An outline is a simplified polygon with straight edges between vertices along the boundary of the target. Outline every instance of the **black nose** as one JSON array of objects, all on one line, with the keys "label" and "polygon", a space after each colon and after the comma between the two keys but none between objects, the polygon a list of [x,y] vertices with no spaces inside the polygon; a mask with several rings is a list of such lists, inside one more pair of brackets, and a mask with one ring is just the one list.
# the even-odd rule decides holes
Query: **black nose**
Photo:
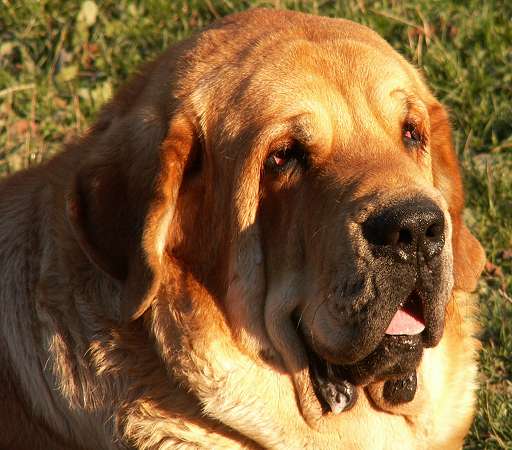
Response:
[{"label": "black nose", "polygon": [[363,224],[363,234],[366,239],[375,249],[393,253],[398,256],[401,260],[408,261],[415,257],[417,252],[421,252],[425,259],[429,260],[441,253],[445,239],[444,230],[445,226],[444,215],[440,208],[428,199],[415,199],[401,202],[378,212],[367,219]]}]

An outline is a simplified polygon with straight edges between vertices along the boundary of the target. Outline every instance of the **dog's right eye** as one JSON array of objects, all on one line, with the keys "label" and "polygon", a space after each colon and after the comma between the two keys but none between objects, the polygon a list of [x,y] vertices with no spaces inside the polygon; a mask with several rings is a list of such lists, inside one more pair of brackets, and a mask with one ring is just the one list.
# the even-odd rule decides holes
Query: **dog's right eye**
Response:
[{"label": "dog's right eye", "polygon": [[274,173],[284,173],[293,170],[299,166],[305,166],[306,162],[306,155],[304,150],[300,144],[296,142],[290,143],[280,147],[269,155],[266,160],[265,165],[266,169]]},{"label": "dog's right eye", "polygon": [[424,138],[417,126],[414,122],[407,122],[403,125],[402,132],[402,138],[404,143],[407,148],[412,149],[418,148],[424,145]]}]

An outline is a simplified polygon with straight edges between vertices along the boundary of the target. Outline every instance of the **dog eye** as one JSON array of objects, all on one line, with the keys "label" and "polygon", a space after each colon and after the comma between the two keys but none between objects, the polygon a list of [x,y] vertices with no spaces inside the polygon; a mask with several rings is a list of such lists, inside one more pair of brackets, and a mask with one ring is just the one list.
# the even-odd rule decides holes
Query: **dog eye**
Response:
[{"label": "dog eye", "polygon": [[404,143],[407,148],[416,148],[424,144],[423,137],[415,124],[411,122],[406,122],[402,129],[402,138]]},{"label": "dog eye", "polygon": [[267,169],[275,173],[282,173],[290,171],[300,165],[305,166],[306,158],[303,148],[297,143],[291,143],[277,149],[277,150],[271,153],[266,160],[265,165]]}]

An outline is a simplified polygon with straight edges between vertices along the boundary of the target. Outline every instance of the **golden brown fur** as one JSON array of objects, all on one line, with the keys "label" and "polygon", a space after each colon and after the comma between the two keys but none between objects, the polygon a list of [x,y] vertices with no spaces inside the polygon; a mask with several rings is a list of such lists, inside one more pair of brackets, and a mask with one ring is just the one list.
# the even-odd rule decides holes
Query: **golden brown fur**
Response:
[{"label": "golden brown fur", "polygon": [[[137,449],[203,448],[431,449],[460,447],[473,417],[477,348],[471,296],[483,262],[482,248],[462,223],[463,194],[447,114],[412,67],[372,31],[355,23],[286,12],[255,10],[226,18],[190,39],[171,48],[121,89],[88,132],[50,162],[0,181],[0,449]],[[362,386],[355,408],[337,415],[322,415],[309,384],[308,369],[288,316],[298,307],[307,326],[320,337],[324,331],[303,303],[295,303],[319,278],[330,277],[325,268],[335,264],[340,276],[351,277],[347,246],[359,241],[355,234],[338,235],[347,215],[378,208],[386,195],[401,196],[411,191],[430,197],[444,212],[451,240],[443,251],[443,285],[450,297],[444,334],[437,347],[425,349],[418,371],[418,390],[412,402],[392,407],[382,396],[382,380]],[[292,136],[308,143],[322,180],[299,194],[300,178],[267,178],[262,167],[271,150]],[[407,114],[415,114],[428,136],[428,152],[412,155],[403,151],[394,120],[404,112],[389,92],[405,93]],[[312,252],[306,264],[296,250],[303,244]]]}]

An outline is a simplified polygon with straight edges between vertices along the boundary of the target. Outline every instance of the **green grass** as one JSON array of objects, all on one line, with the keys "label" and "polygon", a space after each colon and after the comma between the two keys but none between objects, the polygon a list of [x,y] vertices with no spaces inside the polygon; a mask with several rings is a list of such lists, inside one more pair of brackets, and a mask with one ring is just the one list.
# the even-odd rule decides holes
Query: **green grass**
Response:
[{"label": "green grass", "polygon": [[478,413],[467,443],[467,449],[512,449],[512,59],[512,1],[409,0],[405,1],[325,1],[153,0],[136,2],[123,0],[95,2],[0,0],[0,176],[37,163],[58,151],[71,134],[83,130],[93,119],[94,115],[115,89],[139,64],[158,54],[162,49],[208,23],[216,17],[254,6],[278,6],[326,15],[344,17],[366,24],[380,33],[400,52],[422,69],[436,94],[450,109],[456,130],[455,141],[464,171],[467,196],[466,221],[485,246],[491,265],[479,284],[483,349],[481,356],[481,384]]}]

